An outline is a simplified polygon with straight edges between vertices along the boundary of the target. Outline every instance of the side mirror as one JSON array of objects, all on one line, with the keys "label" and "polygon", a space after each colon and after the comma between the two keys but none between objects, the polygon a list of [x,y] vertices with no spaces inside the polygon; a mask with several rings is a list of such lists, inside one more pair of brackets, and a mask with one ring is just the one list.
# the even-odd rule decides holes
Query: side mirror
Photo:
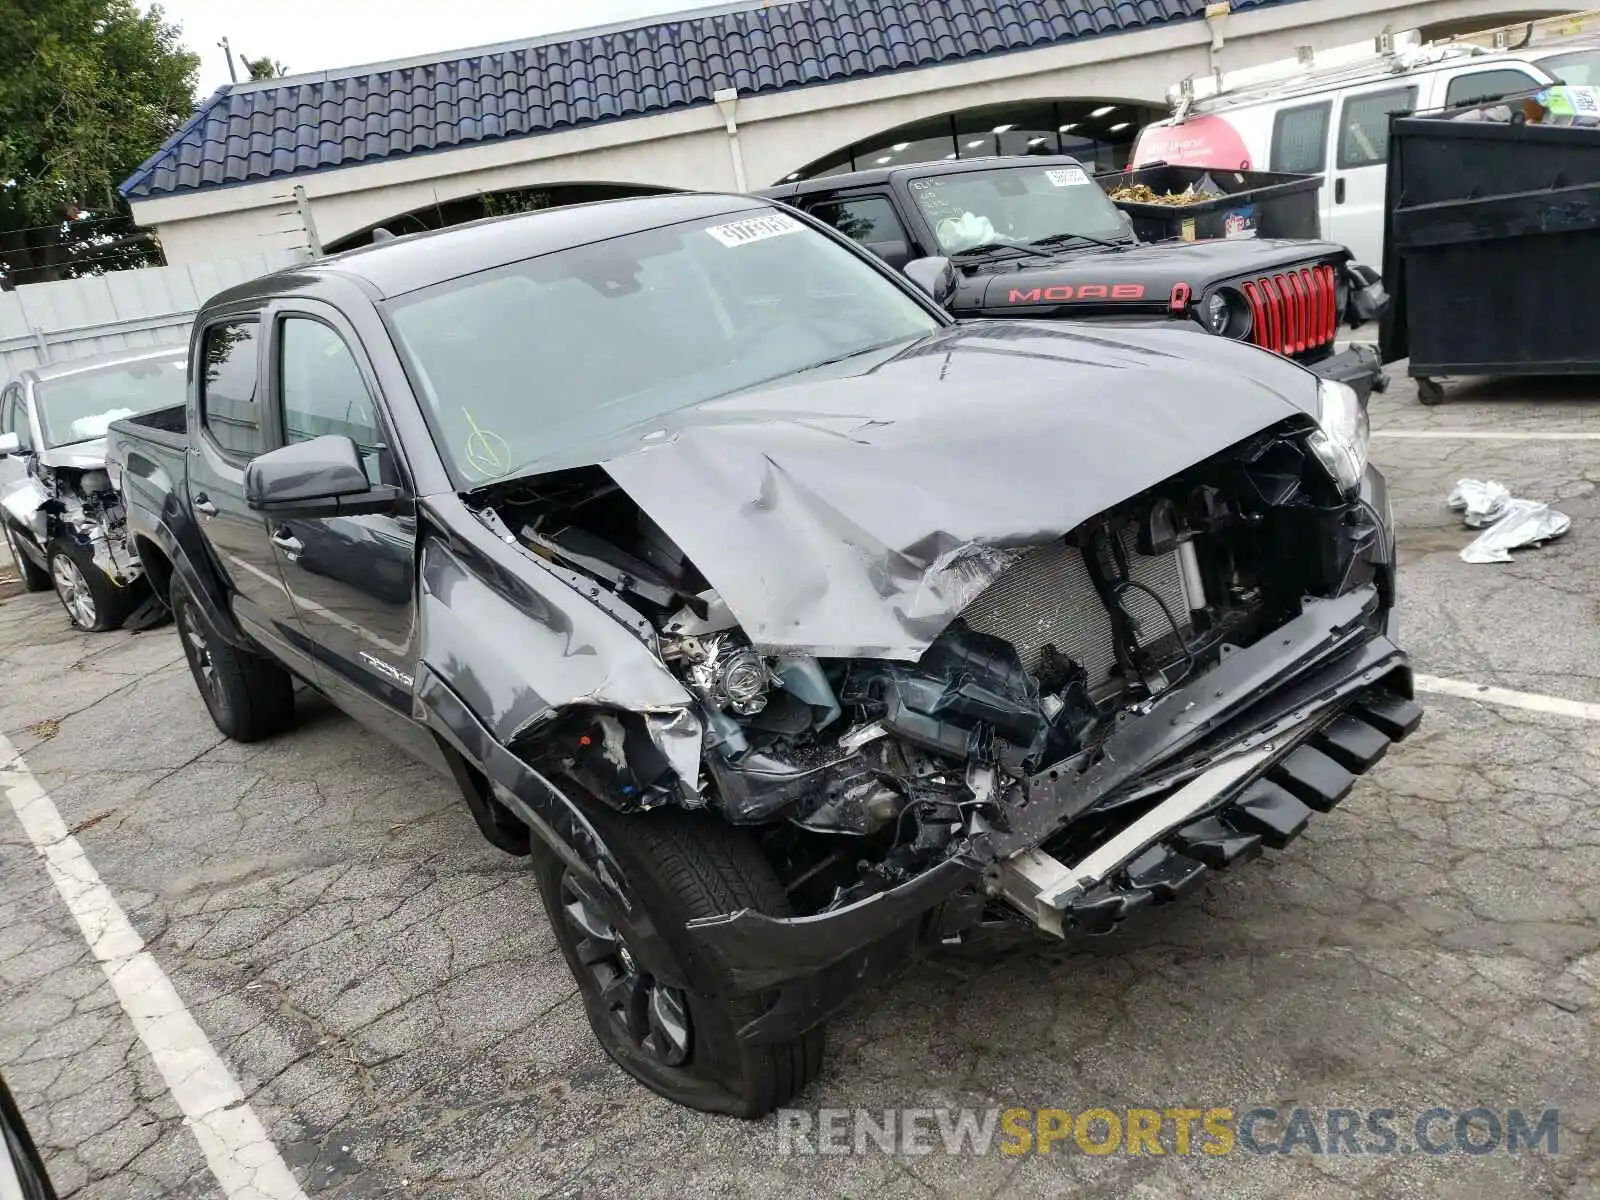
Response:
[{"label": "side mirror", "polygon": [[904,266],[905,274],[940,306],[945,307],[953,296],[957,285],[957,270],[949,258],[940,256],[912,260]]},{"label": "side mirror", "polygon": [[374,488],[366,476],[355,441],[346,436],[329,434],[274,450],[253,459],[246,468],[244,482],[246,503],[250,510],[289,516],[320,517],[382,511],[394,502],[394,488]]},{"label": "side mirror", "polygon": [[15,432],[8,432],[0,435],[0,459],[17,453],[21,450],[20,436]]},{"label": "side mirror", "polygon": [[902,270],[909,264],[911,254],[909,245],[904,240],[890,240],[892,241],[872,242],[863,243],[865,248],[894,268]]}]

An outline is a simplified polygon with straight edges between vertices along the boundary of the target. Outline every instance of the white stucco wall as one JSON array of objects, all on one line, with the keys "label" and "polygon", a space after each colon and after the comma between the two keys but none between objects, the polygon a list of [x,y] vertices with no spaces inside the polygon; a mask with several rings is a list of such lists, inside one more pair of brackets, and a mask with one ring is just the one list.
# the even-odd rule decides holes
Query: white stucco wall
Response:
[{"label": "white stucco wall", "polygon": [[[137,222],[158,231],[169,263],[187,263],[304,243],[290,192],[296,183],[305,187],[324,244],[425,205],[501,189],[578,182],[635,184],[715,190],[737,187],[728,137],[719,111],[709,107],[139,202],[132,206]],[[1212,69],[1210,29],[1193,22],[942,66],[739,100],[736,115],[747,186],[760,188],[846,145],[913,121],[986,104],[1078,96],[1163,104],[1167,89],[1180,78]],[[1524,11],[1512,0],[1302,0],[1298,3],[1229,16],[1216,65],[1226,70],[1294,56],[1296,46],[1332,47],[1418,26]]]}]

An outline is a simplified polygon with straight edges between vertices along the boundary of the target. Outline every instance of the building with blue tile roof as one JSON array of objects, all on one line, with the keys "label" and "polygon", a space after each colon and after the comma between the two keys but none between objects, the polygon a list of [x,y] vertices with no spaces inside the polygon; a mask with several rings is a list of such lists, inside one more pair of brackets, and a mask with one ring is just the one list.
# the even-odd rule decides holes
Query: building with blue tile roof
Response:
[{"label": "building with blue tile roof", "polygon": [[618,26],[392,62],[223,86],[120,187],[140,224],[157,229],[170,262],[191,262],[312,241],[329,247],[362,240],[380,223],[400,231],[480,215],[484,200],[510,191],[516,204],[552,202],[658,187],[755,188],[794,176],[900,162],[1041,149],[1076,154],[1099,166],[1114,166],[1143,123],[1163,114],[1167,88],[1186,76],[1292,54],[1299,43],[1341,44],[1376,34],[1398,13],[1424,8],[1493,7],[1493,0],[835,0],[766,0]]}]

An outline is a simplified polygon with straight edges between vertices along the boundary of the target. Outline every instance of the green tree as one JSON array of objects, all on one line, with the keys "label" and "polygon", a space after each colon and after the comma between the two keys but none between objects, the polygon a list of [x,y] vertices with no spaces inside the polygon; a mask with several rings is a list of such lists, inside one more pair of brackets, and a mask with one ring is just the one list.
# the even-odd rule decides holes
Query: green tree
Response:
[{"label": "green tree", "polygon": [[193,111],[198,57],[182,47],[179,28],[166,22],[158,5],[145,14],[130,0],[0,0],[0,273],[12,285],[53,280],[160,261],[160,249],[152,235],[138,230],[116,189]]},{"label": "green tree", "polygon": [[261,80],[281,77],[287,75],[288,70],[282,63],[265,56],[251,60],[240,54],[240,60],[248,73],[248,78],[252,80]]}]

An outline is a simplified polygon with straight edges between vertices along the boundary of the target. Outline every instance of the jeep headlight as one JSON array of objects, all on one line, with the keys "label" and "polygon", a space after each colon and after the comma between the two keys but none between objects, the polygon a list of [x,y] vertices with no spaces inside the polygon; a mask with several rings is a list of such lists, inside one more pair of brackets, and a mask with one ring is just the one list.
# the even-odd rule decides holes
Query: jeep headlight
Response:
[{"label": "jeep headlight", "polygon": [[1354,389],[1343,383],[1331,380],[1319,380],[1319,428],[1308,437],[1308,446],[1344,491],[1353,491],[1359,487],[1367,468],[1370,438],[1369,416]]}]

